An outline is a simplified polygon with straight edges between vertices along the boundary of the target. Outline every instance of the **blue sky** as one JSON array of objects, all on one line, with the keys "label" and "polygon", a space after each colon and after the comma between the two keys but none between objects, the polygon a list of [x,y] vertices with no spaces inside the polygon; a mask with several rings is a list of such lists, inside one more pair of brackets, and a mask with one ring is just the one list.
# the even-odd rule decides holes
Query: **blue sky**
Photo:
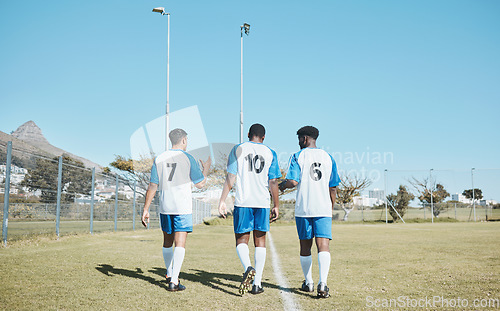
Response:
[{"label": "blue sky", "polygon": [[[51,144],[105,165],[113,160],[115,154],[129,155],[129,140],[134,130],[165,113],[166,83],[166,17],[151,12],[153,7],[164,6],[171,14],[170,101],[172,112],[197,104],[209,142],[237,142],[239,137],[240,55],[240,26],[244,21],[252,25],[250,35],[244,38],[244,86],[245,128],[258,121],[267,127],[266,143],[284,156],[297,150],[296,130],[303,125],[314,125],[320,129],[319,145],[342,158],[338,168],[357,171],[409,170],[454,169],[462,176],[471,176],[469,168],[499,168],[500,148],[499,142],[500,124],[500,2],[494,0],[406,1],[325,1],[44,1],[0,1],[0,130],[9,133],[28,120],[36,121]],[[500,200],[500,171],[486,171],[482,187],[489,189],[488,197]],[[366,160],[366,155],[377,153],[392,155],[392,160],[381,163]],[[454,182],[458,191],[470,184],[470,177],[464,177]],[[390,187],[395,187],[405,179],[397,178]],[[349,155],[357,156],[353,162],[346,161]],[[383,187],[382,181],[378,179],[374,186]]]}]

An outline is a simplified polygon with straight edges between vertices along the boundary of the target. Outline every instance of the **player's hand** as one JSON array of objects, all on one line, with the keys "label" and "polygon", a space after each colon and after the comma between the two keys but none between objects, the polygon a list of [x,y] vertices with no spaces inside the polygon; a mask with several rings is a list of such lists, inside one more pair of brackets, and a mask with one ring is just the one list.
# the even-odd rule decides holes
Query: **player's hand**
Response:
[{"label": "player's hand", "polygon": [[208,161],[203,162],[201,159],[199,160],[202,167],[202,170],[207,173],[210,168],[212,161],[211,162],[211,157],[209,156],[207,160]]},{"label": "player's hand", "polygon": [[227,213],[226,209],[226,205],[225,202],[221,201],[220,203],[219,201],[219,206],[218,211],[219,209],[219,213],[225,220],[226,216],[226,212]]},{"label": "player's hand", "polygon": [[271,209],[270,216],[270,222],[273,222],[277,220],[279,216],[279,211],[278,207],[274,207]]},{"label": "player's hand", "polygon": [[144,211],[142,217],[142,222],[143,226],[147,228],[149,223],[149,218],[150,216],[149,211]]}]

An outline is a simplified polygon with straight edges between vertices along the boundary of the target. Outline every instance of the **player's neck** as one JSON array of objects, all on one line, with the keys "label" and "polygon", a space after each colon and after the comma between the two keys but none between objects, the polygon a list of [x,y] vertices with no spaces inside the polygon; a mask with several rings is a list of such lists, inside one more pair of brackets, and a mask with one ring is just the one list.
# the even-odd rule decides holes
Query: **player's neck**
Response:
[{"label": "player's neck", "polygon": [[254,136],[253,138],[249,140],[250,142],[259,143],[263,143],[264,139],[262,138],[261,138]]},{"label": "player's neck", "polygon": [[186,151],[186,147],[188,146],[182,145],[173,145],[172,148],[173,149],[181,150]]}]

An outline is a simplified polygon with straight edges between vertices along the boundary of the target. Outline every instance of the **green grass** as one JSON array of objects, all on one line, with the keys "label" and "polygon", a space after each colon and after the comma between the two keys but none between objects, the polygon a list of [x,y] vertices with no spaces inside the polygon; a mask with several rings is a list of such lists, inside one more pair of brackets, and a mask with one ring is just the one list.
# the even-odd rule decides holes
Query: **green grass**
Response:
[{"label": "green grass", "polygon": [[[249,295],[237,296],[242,268],[235,251],[233,231],[231,225],[200,225],[188,236],[186,256],[180,277],[187,290],[179,293],[166,292],[165,271],[161,250],[162,236],[159,229],[97,234],[92,236],[86,234],[62,237],[58,240],[45,237],[15,241],[6,248],[0,249],[0,268],[2,279],[0,286],[0,308],[11,310],[79,309],[142,310],[152,309],[209,310],[231,309],[236,310],[283,310],[279,286],[274,278],[271,254],[269,250],[263,280],[265,292],[257,296]],[[500,254],[499,243],[500,223],[375,224],[355,225],[351,224],[333,225],[334,238],[331,244],[332,262],[329,278],[332,298],[320,300],[296,290],[303,280],[298,255],[298,242],[294,225],[282,223],[270,227],[284,275],[294,298],[302,310],[365,309],[367,296],[384,299],[406,296],[417,299],[439,295],[452,299],[458,297],[472,300],[478,298],[500,298]],[[313,278],[318,281],[317,260],[313,260]]]}]

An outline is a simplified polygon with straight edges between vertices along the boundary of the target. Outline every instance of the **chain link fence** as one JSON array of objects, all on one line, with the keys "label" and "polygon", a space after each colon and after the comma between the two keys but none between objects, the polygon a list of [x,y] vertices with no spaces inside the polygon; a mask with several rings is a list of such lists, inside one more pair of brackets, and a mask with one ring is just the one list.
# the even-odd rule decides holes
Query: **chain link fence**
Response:
[{"label": "chain link fence", "polygon": [[[8,240],[14,240],[36,235],[64,235],[68,234],[126,230],[134,230],[142,227],[141,220],[144,197],[124,180],[115,174],[87,168],[80,162],[64,155],[59,157],[41,156],[29,150],[17,148],[10,143],[6,144],[0,143],[0,200],[3,204],[0,216],[3,220],[2,232],[4,243]],[[201,224],[205,217],[211,216],[211,204],[193,198],[193,224]],[[150,207],[150,228],[159,228],[159,212],[157,198]]]}]

